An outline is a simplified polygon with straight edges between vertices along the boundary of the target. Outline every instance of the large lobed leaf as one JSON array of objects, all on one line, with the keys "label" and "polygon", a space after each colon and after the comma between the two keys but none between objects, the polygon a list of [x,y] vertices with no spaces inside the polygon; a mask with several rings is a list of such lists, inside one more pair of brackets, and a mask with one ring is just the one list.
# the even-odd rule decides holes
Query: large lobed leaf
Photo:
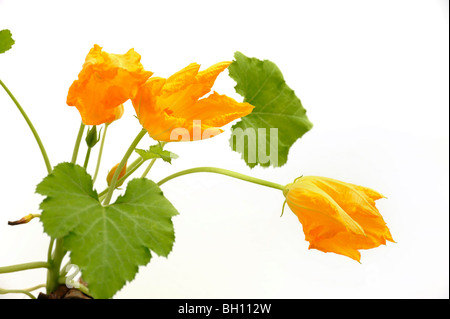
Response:
[{"label": "large lobed leaf", "polygon": [[145,265],[152,259],[150,250],[161,256],[168,256],[174,243],[174,231],[171,218],[178,214],[176,210],[155,183],[147,179],[135,179],[129,182],[125,194],[117,198],[116,202],[108,206],[102,206],[93,187],[91,178],[82,167],[68,163],[62,163],[55,167],[54,171],[39,184],[36,191],[46,197],[41,204],[42,213],[41,218],[46,233],[55,238],[63,238],[63,247],[70,252],[71,263],[76,265],[81,269],[83,280],[87,282],[91,293],[96,298],[110,298],[129,281],[133,280],[138,270],[138,265]]},{"label": "large lobed leaf", "polygon": [[233,150],[241,153],[248,166],[252,168],[257,165],[265,167],[271,166],[276,167],[283,166],[287,161],[289,149],[296,141],[312,128],[312,124],[307,117],[301,102],[294,92],[286,83],[280,70],[273,62],[266,60],[262,61],[255,58],[250,58],[239,52],[235,52],[235,59],[228,68],[230,77],[236,81],[235,91],[244,97],[244,101],[256,107],[250,114],[242,118],[232,128],[233,132],[230,143]]}]

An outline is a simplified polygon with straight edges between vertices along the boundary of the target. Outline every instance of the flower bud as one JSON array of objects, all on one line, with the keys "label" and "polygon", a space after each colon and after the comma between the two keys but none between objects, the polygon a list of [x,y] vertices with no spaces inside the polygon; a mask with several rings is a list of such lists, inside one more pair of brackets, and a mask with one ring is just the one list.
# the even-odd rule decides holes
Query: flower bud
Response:
[{"label": "flower bud", "polygon": [[389,230],[381,215],[375,205],[375,201],[385,197],[379,193],[366,187],[356,185],[325,177],[307,176],[295,180],[284,188],[283,192],[286,198],[286,202],[293,212],[298,218],[303,227],[305,238],[310,244],[309,249],[313,248],[325,252],[331,252],[347,256],[360,262],[360,249],[369,249],[377,247],[389,241],[394,242]]},{"label": "flower bud", "polygon": [[88,130],[87,135],[85,139],[87,146],[90,148],[94,147],[99,141],[100,139],[101,138],[97,136],[97,130],[95,124],[93,127]]},{"label": "flower bud", "polygon": [[25,224],[32,220],[32,219],[36,217],[40,217],[40,215],[38,214],[30,214],[25,216],[19,220],[15,221],[8,221],[8,225],[12,225],[10,226]]},{"label": "flower bud", "polygon": [[[108,172],[107,179],[108,186],[110,186],[112,179],[120,163],[118,163]],[[119,174],[117,181],[119,181],[126,173],[127,167],[126,162],[120,173]],[[120,187],[123,183],[123,181],[121,182],[116,184],[116,187]]]}]

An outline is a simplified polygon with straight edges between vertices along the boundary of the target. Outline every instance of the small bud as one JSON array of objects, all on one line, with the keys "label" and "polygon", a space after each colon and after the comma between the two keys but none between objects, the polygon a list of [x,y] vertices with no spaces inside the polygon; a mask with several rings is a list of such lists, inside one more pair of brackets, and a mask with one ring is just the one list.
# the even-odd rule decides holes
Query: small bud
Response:
[{"label": "small bud", "polygon": [[[120,163],[118,163],[108,172],[107,179],[108,186],[110,186],[112,179]],[[127,165],[125,164],[120,173],[117,180],[119,181],[126,173]],[[116,184],[116,187],[120,187],[123,183],[123,181],[121,182]]]},{"label": "small bud", "polygon": [[97,136],[97,130],[95,125],[88,130],[87,135],[85,139],[87,146],[90,148],[94,147],[99,141],[100,139],[101,138]]},{"label": "small bud", "polygon": [[8,225],[12,225],[10,226],[25,224],[32,220],[32,219],[36,217],[40,217],[40,215],[38,214],[30,214],[25,216],[19,220],[15,221],[8,221]]}]

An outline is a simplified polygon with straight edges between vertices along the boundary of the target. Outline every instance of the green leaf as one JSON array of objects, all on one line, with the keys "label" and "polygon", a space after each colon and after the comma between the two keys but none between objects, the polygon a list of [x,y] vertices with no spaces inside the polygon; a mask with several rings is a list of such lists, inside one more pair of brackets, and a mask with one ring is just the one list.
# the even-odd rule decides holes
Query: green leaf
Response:
[{"label": "green leaf", "polygon": [[171,159],[175,159],[179,156],[169,151],[163,150],[161,145],[157,143],[157,145],[150,146],[149,150],[136,149],[135,151],[145,160],[156,158],[160,158],[167,162],[171,163]]},{"label": "green leaf", "polygon": [[42,182],[37,185],[36,192],[47,197],[41,202],[40,207],[43,211],[41,215],[41,220],[44,226],[44,231],[52,237],[59,238],[66,236],[72,230],[78,226],[86,212],[94,210],[101,212],[102,208],[99,202],[97,191],[93,190],[93,185],[91,177],[86,173],[85,169],[77,165],[67,163],[63,163],[56,166],[51,174],[48,175]]},{"label": "green leaf", "polygon": [[68,163],[63,163],[56,166],[51,174],[46,177],[37,187],[37,193],[46,196],[40,206],[42,210],[41,219],[46,233],[55,238],[63,238],[63,247],[70,252],[71,263],[77,265],[81,270],[83,278],[88,284],[89,290],[95,298],[110,298],[129,281],[133,280],[140,265],[146,265],[151,259],[151,251],[161,256],[167,257],[171,250],[174,242],[174,231],[171,218],[179,213],[164,196],[161,190],[154,182],[147,179],[134,179],[128,183],[125,194],[117,198],[116,202],[108,206],[102,206],[98,199],[97,193],[92,187],[92,179],[81,166]]},{"label": "green leaf", "polygon": [[10,30],[5,29],[0,31],[0,54],[5,52],[12,48],[15,42],[10,31]]},{"label": "green leaf", "polygon": [[281,167],[287,162],[289,150],[296,140],[303,136],[313,126],[306,116],[306,112],[300,100],[295,93],[286,83],[280,70],[273,62],[266,60],[262,61],[255,58],[250,58],[239,52],[235,52],[235,59],[228,68],[230,77],[238,83],[235,87],[236,92],[244,97],[244,101],[256,107],[250,114],[244,117],[232,127],[233,133],[230,140],[230,144],[233,150],[241,153],[242,157],[251,168],[258,165],[265,167],[271,166],[276,167]]}]

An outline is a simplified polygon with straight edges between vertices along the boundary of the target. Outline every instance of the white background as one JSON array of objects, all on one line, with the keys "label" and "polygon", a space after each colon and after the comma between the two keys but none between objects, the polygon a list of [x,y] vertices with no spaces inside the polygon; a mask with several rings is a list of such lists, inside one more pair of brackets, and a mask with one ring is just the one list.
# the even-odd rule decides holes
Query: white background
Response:
[{"label": "white background", "polygon": [[[167,148],[181,156],[171,165],[158,161],[148,177],[156,181],[178,170],[199,166],[218,166],[284,184],[301,175],[322,175],[373,188],[389,197],[376,202],[397,243],[362,252],[361,264],[343,256],[308,249],[301,226],[288,208],[280,219],[283,197],[281,192],[218,175],[200,174],[181,177],[162,186],[163,191],[181,213],[174,220],[177,241],[168,259],[155,256],[148,266],[140,268],[135,280],[116,294],[115,298],[449,298],[449,291],[448,132],[449,128],[448,71],[448,1],[385,1],[233,1],[34,1],[0,0],[0,29],[10,29],[16,42],[12,50],[0,56],[0,78],[16,96],[35,125],[47,149],[52,164],[70,160],[80,118],[76,108],[66,106],[67,90],[80,71],[88,50],[96,43],[111,53],[124,53],[133,47],[141,56],[144,67],[165,78],[193,61],[207,67],[219,61],[231,60],[235,51],[275,62],[304,104],[314,128],[292,146],[287,165],[276,169],[250,169],[228,146],[229,130],[213,139],[190,143],[169,144]],[[47,172],[33,137],[15,106],[4,91],[0,91],[0,266],[45,260],[49,241],[37,219],[25,226],[9,227],[6,223],[30,213],[39,213],[38,205],[42,198],[33,192]],[[140,128],[128,101],[124,117],[109,127],[98,191],[104,190],[106,171],[117,163]],[[0,274],[0,288],[24,288],[45,282],[45,270],[33,270],[14,274]],[[218,78],[214,89],[242,101],[226,71]],[[139,145],[144,149],[152,142],[146,137]],[[23,298],[19,295],[7,295],[0,298]],[[85,148],[81,148],[79,160],[83,161]]]}]

